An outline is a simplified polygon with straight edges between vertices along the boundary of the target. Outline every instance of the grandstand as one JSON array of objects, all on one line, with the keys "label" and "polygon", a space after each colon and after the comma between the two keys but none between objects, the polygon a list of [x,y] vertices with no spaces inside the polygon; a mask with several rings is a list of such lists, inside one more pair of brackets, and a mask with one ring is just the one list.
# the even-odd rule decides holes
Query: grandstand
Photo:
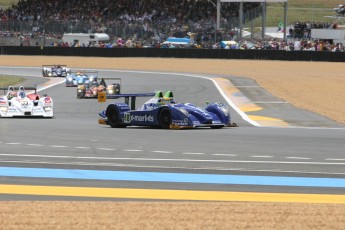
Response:
[{"label": "grandstand", "polygon": [[[21,45],[26,46],[60,46],[63,33],[106,33],[110,35],[111,44],[104,44],[105,47],[128,47],[124,44],[134,44],[129,47],[159,47],[170,37],[184,38],[192,34],[196,47],[209,48],[219,48],[221,41],[235,40],[239,42],[244,42],[243,38],[246,31],[239,29],[246,23],[251,23],[251,36],[245,39],[257,43],[257,39],[262,39],[258,47],[267,47],[263,39],[267,37],[266,29],[271,29],[270,34],[276,34],[273,28],[265,28],[265,22],[266,2],[284,2],[288,0],[259,0],[255,2],[248,0],[175,0],[173,4],[165,0],[95,0],[91,1],[71,0],[13,0],[6,3],[18,3],[8,8],[0,10],[0,45],[15,46]],[[310,39],[310,31],[314,28],[322,28],[329,25],[324,24],[297,21],[292,23],[286,30],[282,30],[284,34],[279,33],[279,38],[286,40],[285,33],[289,32],[289,38],[298,39]],[[253,22],[257,19],[262,19],[262,30],[254,35]],[[88,44],[81,44],[81,46],[88,46]]]},{"label": "grandstand", "polygon": [[[239,3],[223,3],[221,11],[220,22],[221,24],[217,31],[217,7],[215,7],[215,3],[209,0],[193,0],[187,1],[181,0],[177,0],[171,5],[169,1],[161,0],[150,1],[140,0],[118,0],[112,1],[110,5],[108,0],[83,1],[75,0],[71,0],[67,1],[63,0],[28,0],[24,1],[19,1],[18,4],[5,10],[0,11],[2,32],[9,36],[29,36],[36,39],[47,39],[54,38],[59,39],[63,33],[69,32],[78,33],[102,32],[107,33],[114,38],[119,37],[126,38],[130,37],[137,40],[146,41],[155,38],[160,42],[170,36],[185,37],[188,32],[197,34],[196,39],[203,39],[215,41],[219,41],[222,37],[230,34],[239,24]],[[251,20],[261,15],[261,3],[246,3],[243,5],[244,13],[244,20]]]}]

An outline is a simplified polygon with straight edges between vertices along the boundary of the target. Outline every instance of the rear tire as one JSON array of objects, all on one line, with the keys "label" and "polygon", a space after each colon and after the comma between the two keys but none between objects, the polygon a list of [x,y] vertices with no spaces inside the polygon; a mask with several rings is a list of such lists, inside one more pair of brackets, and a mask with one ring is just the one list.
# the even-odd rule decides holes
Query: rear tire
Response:
[{"label": "rear tire", "polygon": [[120,123],[120,117],[119,110],[117,106],[113,104],[112,104],[108,106],[106,110],[106,114],[108,122],[109,125],[113,128],[125,128],[126,126]]},{"label": "rear tire", "polygon": [[164,108],[160,110],[158,119],[159,121],[159,127],[163,129],[169,129],[172,122],[172,116],[171,112],[169,108]]},{"label": "rear tire", "polygon": [[79,99],[84,98],[85,94],[86,93],[80,92],[78,93],[77,94],[77,98]]}]

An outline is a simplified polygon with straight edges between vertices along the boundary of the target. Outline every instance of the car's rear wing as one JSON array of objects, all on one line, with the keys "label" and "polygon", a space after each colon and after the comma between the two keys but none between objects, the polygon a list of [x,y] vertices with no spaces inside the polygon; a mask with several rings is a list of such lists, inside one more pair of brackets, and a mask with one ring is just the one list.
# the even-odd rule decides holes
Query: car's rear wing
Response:
[{"label": "car's rear wing", "polygon": [[99,82],[101,83],[102,80],[107,83],[105,84],[108,85],[108,83],[112,81],[113,83],[117,83],[121,85],[121,78],[106,78],[102,77],[100,78],[98,77]]},{"label": "car's rear wing", "polygon": [[42,68],[47,67],[57,67],[55,66],[65,67],[66,69],[67,65],[63,65],[55,64],[57,65],[51,64],[53,65],[42,65]]},{"label": "car's rear wing", "polygon": [[110,80],[121,80],[121,78],[106,78],[102,77],[99,79]]},{"label": "car's rear wing", "polygon": [[117,99],[122,97],[125,98],[125,103],[129,105],[130,105],[131,110],[134,110],[135,108],[135,104],[137,96],[138,97],[152,97],[156,95],[156,93],[148,93],[130,94],[124,94],[108,95],[107,96],[105,92],[100,92],[98,95],[98,101],[101,102],[106,102],[106,99]]},{"label": "car's rear wing", "polygon": [[[4,92],[5,95],[6,93],[6,91],[17,91],[23,87],[24,86],[10,86],[8,87],[0,87],[0,90],[3,90]],[[30,90],[34,90],[34,91],[36,95],[37,89],[37,87],[36,86],[32,86],[30,87],[24,87],[24,89],[25,91]]]},{"label": "car's rear wing", "polygon": [[72,73],[70,74],[74,74],[74,75],[78,73],[89,75],[98,75],[98,71],[94,71],[80,70],[74,70],[70,72]]}]

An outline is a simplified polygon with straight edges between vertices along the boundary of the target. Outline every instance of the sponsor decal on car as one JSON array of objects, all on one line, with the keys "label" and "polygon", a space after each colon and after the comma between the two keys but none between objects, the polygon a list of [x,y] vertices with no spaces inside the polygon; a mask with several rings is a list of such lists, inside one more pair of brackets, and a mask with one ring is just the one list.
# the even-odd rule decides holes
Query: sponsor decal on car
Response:
[{"label": "sponsor decal on car", "polygon": [[152,122],[154,121],[154,117],[151,115],[145,115],[141,116],[137,115],[132,115],[129,113],[124,113],[124,121],[125,123],[129,123],[133,121],[138,122]]},{"label": "sponsor decal on car", "polygon": [[157,108],[161,107],[161,104],[155,103],[151,103],[147,104],[144,104],[144,110],[153,110]]},{"label": "sponsor decal on car", "polygon": [[9,108],[9,110],[7,111],[12,112],[16,112],[18,110],[15,108]]},{"label": "sponsor decal on car", "polygon": [[180,126],[188,126],[189,125],[188,118],[184,118],[183,120],[172,120],[172,124]]},{"label": "sponsor decal on car", "polygon": [[209,113],[202,109],[197,107],[195,107],[195,110],[199,112],[205,116],[208,116],[209,114]]},{"label": "sponsor decal on car", "polygon": [[39,107],[37,108],[38,107],[32,109],[33,112],[39,112],[43,111],[43,109]]},{"label": "sponsor decal on car", "polygon": [[192,124],[196,125],[200,125],[201,124],[200,121],[196,120],[192,122],[194,123]]},{"label": "sponsor decal on car", "polygon": [[128,111],[129,109],[128,105],[126,104],[124,104],[120,105],[122,104],[118,105],[121,112],[122,111]]},{"label": "sponsor decal on car", "polygon": [[44,99],[44,103],[46,104],[50,104],[51,102],[51,98],[47,97]]},{"label": "sponsor decal on car", "polygon": [[24,109],[28,108],[29,106],[29,102],[27,101],[21,101],[21,108]]}]

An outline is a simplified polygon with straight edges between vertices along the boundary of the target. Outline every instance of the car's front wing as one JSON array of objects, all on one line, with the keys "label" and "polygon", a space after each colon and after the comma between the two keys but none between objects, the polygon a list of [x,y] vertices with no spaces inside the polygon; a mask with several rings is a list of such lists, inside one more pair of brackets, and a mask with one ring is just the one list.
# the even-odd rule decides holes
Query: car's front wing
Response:
[{"label": "car's front wing", "polygon": [[29,110],[25,110],[25,111],[18,109],[14,107],[5,107],[8,109],[2,108],[0,111],[0,117],[8,118],[21,117],[43,117],[50,118],[54,116],[53,113],[53,109],[48,110],[50,111],[46,111],[41,107],[35,107]]}]

